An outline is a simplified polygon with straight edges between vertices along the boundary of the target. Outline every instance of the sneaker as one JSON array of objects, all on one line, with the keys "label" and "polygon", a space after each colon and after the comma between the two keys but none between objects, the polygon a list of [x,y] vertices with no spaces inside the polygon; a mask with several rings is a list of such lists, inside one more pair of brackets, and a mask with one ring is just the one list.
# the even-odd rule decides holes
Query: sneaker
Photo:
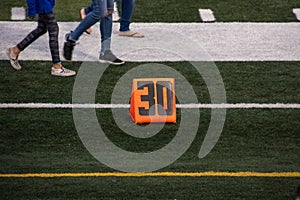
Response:
[{"label": "sneaker", "polygon": [[116,57],[110,50],[108,50],[102,55],[101,53],[99,57],[99,62],[104,63],[108,63],[114,65],[121,65],[125,63],[125,62]]},{"label": "sneaker", "polygon": [[57,69],[53,67],[52,66],[51,75],[58,76],[65,76],[63,77],[68,76],[73,76],[77,73],[74,71],[70,70],[63,67],[59,69]]},{"label": "sneaker", "polygon": [[12,67],[16,70],[21,70],[22,67],[21,66],[18,61],[18,55],[15,55],[12,50],[12,48],[8,48],[6,51],[6,53],[10,61]]},{"label": "sneaker", "polygon": [[65,38],[66,42],[64,42],[63,53],[63,55],[66,60],[70,60],[72,59],[72,55],[74,47],[77,44],[73,41],[69,40],[70,33],[69,33],[65,35]]}]

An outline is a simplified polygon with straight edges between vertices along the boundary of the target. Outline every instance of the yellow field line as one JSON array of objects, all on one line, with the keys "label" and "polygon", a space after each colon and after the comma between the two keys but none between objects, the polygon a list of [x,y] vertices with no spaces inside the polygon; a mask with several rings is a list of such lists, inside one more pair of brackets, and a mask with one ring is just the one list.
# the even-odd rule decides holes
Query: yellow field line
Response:
[{"label": "yellow field line", "polygon": [[134,173],[112,172],[106,172],[84,173],[38,173],[16,174],[0,174],[0,178],[30,178],[34,177],[43,178],[69,177],[300,177],[300,172],[215,172],[209,171],[211,172],[160,172],[138,173]]}]

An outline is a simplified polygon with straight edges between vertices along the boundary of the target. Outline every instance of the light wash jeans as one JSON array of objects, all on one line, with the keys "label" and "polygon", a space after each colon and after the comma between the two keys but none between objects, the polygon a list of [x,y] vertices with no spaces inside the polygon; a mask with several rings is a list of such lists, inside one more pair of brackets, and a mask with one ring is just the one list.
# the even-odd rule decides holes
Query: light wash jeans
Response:
[{"label": "light wash jeans", "polygon": [[86,16],[77,27],[74,31],[71,32],[70,37],[69,39],[73,41],[77,41],[81,35],[85,32],[85,30],[92,26],[99,21],[100,21],[101,43],[101,47],[100,52],[103,54],[106,50],[110,50],[111,39],[112,31],[112,15],[106,15],[107,11],[107,9],[113,9],[113,5],[114,1],[112,0],[92,0],[92,4],[90,6],[85,9],[86,15]]}]

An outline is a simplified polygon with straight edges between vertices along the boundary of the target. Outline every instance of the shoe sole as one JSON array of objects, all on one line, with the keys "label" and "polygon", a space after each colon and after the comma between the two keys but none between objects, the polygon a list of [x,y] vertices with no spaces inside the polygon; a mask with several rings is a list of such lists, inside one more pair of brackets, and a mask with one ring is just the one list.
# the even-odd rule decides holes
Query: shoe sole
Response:
[{"label": "shoe sole", "polygon": [[108,64],[117,65],[121,65],[125,64],[125,61],[124,61],[121,63],[115,63],[111,61],[101,60],[98,61],[101,63]]},{"label": "shoe sole", "polygon": [[51,75],[55,76],[66,77],[75,76],[76,74],[77,73],[71,74],[62,74],[64,73],[59,74],[55,73],[51,73]]},{"label": "shoe sole", "polygon": [[13,63],[14,63],[14,61],[10,56],[10,49],[8,49],[7,48],[6,53],[10,61],[10,63],[13,69],[14,67],[15,70],[19,70],[17,71],[21,70],[21,66],[19,67],[15,67]]}]

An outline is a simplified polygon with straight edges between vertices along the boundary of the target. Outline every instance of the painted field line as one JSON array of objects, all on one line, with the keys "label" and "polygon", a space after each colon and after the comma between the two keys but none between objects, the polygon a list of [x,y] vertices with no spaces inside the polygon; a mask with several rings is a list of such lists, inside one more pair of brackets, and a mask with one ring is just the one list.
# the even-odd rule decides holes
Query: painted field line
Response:
[{"label": "painted field line", "polygon": [[216,19],[214,15],[212,10],[210,9],[200,9],[198,10],[201,20],[204,22],[212,22],[216,21]]},{"label": "painted field line", "polygon": [[[176,106],[177,108],[190,109],[198,108],[227,109],[256,109],[254,108],[263,109],[300,109],[300,104],[286,104],[282,103],[270,104],[261,103],[263,104],[255,103],[242,103],[230,104],[226,103],[228,104],[177,104]],[[107,108],[128,108],[131,106],[128,104],[71,104],[49,103],[1,103],[0,105],[0,109],[16,108],[33,109],[44,108],[48,109],[57,108],[65,109],[78,108],[96,108],[100,109]]]},{"label": "painted field line", "polygon": [[25,20],[26,16],[26,12],[24,7],[13,7],[11,10],[11,15],[12,13],[11,18],[11,20]]},{"label": "painted field line", "polygon": [[[260,61],[300,61],[300,52],[299,50],[300,38],[299,30],[300,26],[299,22],[280,23],[250,22],[234,22],[228,23],[216,22],[214,23],[132,23],[131,26],[133,30],[146,33],[146,37],[140,40],[132,40],[118,35],[119,23],[113,23],[113,29],[116,34],[112,34],[112,48],[118,57],[128,62],[152,62],[175,61]],[[11,46],[13,41],[17,41],[23,39],[27,33],[36,28],[36,22],[31,21],[21,22],[1,21],[0,49],[5,49]],[[98,62],[99,58],[98,50],[99,40],[98,34],[92,34],[90,35],[83,35],[80,39],[80,44],[74,49],[72,61],[89,61]],[[47,36],[45,35],[33,43],[29,48],[20,55],[19,60],[51,61],[49,54],[48,45],[44,44],[47,40]],[[65,34],[78,25],[78,22],[59,22],[60,31],[59,35],[59,44],[63,43]],[[0,51],[0,60],[7,60],[7,56],[4,51]],[[99,22],[93,26],[95,30],[99,27]]]},{"label": "painted field line", "polygon": [[295,8],[294,7],[293,12],[295,15],[298,21],[300,21],[300,8]]},{"label": "painted field line", "polygon": [[0,174],[0,178],[35,178],[33,177],[42,178],[50,178],[73,177],[294,177],[300,177],[300,172],[216,172],[211,171],[207,172],[160,172],[138,173],[134,173],[112,172],[106,172],[84,173],[38,173],[16,174]]}]

